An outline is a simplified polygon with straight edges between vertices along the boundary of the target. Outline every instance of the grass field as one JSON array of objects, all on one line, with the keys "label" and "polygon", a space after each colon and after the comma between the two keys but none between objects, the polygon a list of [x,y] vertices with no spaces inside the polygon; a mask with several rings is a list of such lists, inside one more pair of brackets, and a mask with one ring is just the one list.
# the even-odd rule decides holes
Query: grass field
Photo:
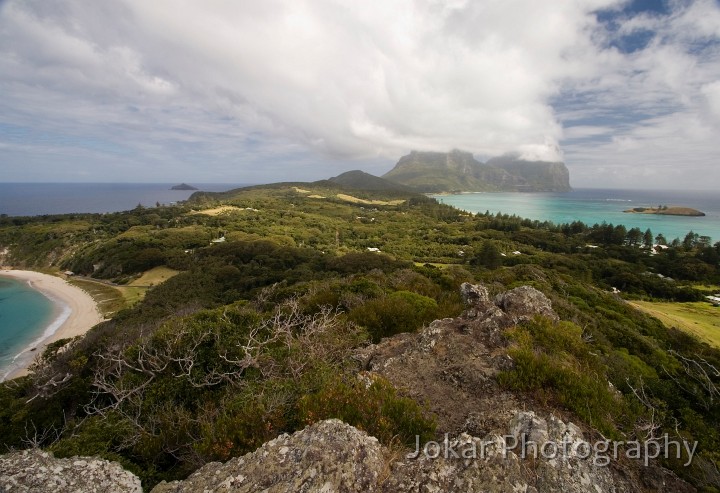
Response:
[{"label": "grass field", "polygon": [[157,285],[178,274],[179,271],[163,266],[159,266],[145,272],[138,278],[127,285],[131,287],[149,287]]},{"label": "grass field", "polygon": [[669,327],[675,327],[693,334],[701,340],[720,349],[720,308],[705,302],[682,303],[633,301],[629,303],[644,312],[657,318]]},{"label": "grass field", "polygon": [[242,211],[242,209],[238,207],[234,206],[225,205],[215,208],[189,212],[189,214],[201,214],[211,216],[215,216],[232,213],[233,212]]},{"label": "grass field", "polygon": [[102,282],[85,279],[71,278],[69,282],[88,292],[98,304],[99,309],[103,316],[108,318],[121,309],[130,307],[139,301],[143,299],[148,289],[165,281],[180,272],[169,268],[160,266],[147,271],[127,285],[121,286],[110,285]]},{"label": "grass field", "polygon": [[124,286],[118,286],[118,289],[124,298],[127,306],[131,306],[143,299],[148,289],[162,283],[180,272],[163,266],[159,266],[145,272],[138,278]]},{"label": "grass field", "polygon": [[388,201],[376,200],[368,200],[355,197],[350,195],[344,194],[337,194],[336,197],[341,200],[348,202],[361,204],[366,205],[398,205],[404,203],[405,201],[404,199],[392,200]]},{"label": "grass field", "polygon": [[126,307],[126,301],[120,290],[112,286],[99,282],[81,279],[72,278],[68,280],[70,284],[77,286],[85,291],[95,300],[102,315],[106,318],[108,318],[121,309]]},{"label": "grass field", "polygon": [[696,289],[707,292],[709,294],[720,293],[720,286],[714,285],[698,284],[691,286],[695,289]]}]

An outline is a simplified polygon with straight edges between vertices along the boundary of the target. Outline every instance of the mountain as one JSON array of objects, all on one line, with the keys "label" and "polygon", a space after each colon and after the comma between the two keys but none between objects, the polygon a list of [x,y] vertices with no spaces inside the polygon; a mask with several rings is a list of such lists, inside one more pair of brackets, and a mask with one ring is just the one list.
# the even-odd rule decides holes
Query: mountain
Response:
[{"label": "mountain", "polygon": [[176,185],[172,187],[171,186],[171,190],[185,190],[190,191],[197,190],[199,189],[195,187],[184,183],[179,184],[181,185]]},{"label": "mountain", "polygon": [[491,159],[486,163],[478,162],[470,152],[455,150],[448,153],[412,151],[409,155],[403,156],[392,170],[382,177],[422,192],[496,191],[553,192],[562,192],[570,190],[568,170],[563,162],[530,161],[522,160],[515,156],[505,156]]},{"label": "mountain", "polygon": [[344,187],[365,190],[382,191],[389,190],[414,191],[410,187],[388,180],[370,174],[359,170],[352,170],[327,180],[333,183]]}]

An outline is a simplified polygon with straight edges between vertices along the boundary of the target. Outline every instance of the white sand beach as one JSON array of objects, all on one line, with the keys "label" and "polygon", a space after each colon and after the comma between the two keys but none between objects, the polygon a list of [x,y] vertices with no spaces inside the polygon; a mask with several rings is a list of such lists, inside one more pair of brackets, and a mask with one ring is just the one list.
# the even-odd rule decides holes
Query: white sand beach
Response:
[{"label": "white sand beach", "polygon": [[[70,338],[85,334],[90,328],[104,320],[91,296],[81,289],[68,283],[63,279],[50,275],[31,271],[0,269],[0,275],[26,281],[35,289],[39,291],[52,300],[56,307],[53,322],[46,330],[42,340],[27,348],[15,361],[15,368],[8,374],[7,380],[28,374],[27,369],[34,360],[36,355],[40,355],[48,344],[63,338]],[[33,346],[36,351],[31,351]]]}]

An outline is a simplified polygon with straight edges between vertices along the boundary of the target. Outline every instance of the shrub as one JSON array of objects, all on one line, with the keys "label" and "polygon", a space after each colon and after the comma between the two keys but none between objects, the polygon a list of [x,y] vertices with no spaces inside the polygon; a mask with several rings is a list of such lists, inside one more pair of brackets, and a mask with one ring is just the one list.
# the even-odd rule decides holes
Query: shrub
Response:
[{"label": "shrub", "polygon": [[531,391],[541,398],[570,410],[608,436],[618,436],[617,421],[627,419],[629,409],[623,398],[614,394],[609,387],[603,364],[591,355],[581,338],[581,329],[572,323],[564,322],[554,325],[548,319],[539,317],[525,326],[512,329],[508,334],[513,343],[508,352],[514,363],[512,369],[502,372],[498,377],[500,384],[512,390]]},{"label": "shrub", "polygon": [[299,417],[303,423],[310,424],[325,419],[336,418],[365,431],[385,444],[391,444],[395,439],[407,445],[414,444],[418,435],[422,443],[433,437],[436,425],[435,420],[426,414],[419,405],[411,399],[398,396],[392,385],[382,377],[374,376],[369,384],[359,379],[349,382],[337,377],[330,379],[318,392],[304,396],[299,401]]},{"label": "shrub", "polygon": [[408,291],[397,291],[385,297],[371,300],[352,310],[349,314],[350,320],[366,328],[373,341],[378,343],[382,338],[405,332],[415,331],[425,323],[433,320],[437,310],[437,302],[431,298]]}]

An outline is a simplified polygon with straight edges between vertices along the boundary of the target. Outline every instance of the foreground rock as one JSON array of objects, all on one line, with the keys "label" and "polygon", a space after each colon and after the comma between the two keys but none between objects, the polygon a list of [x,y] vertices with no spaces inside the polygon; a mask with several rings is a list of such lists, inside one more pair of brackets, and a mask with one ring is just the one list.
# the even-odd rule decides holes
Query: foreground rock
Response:
[{"label": "foreground rock", "polygon": [[[283,435],[265,444],[254,452],[224,463],[212,463],[205,465],[185,480],[158,484],[151,493],[238,492],[335,492],[339,493],[362,492],[394,493],[403,491],[436,492],[561,493],[647,491],[682,493],[695,491],[668,472],[658,468],[649,468],[643,473],[606,465],[596,453],[588,455],[576,446],[586,440],[582,430],[551,415],[546,419],[530,411],[516,411],[504,429],[481,438],[464,433],[433,444],[421,444],[420,454],[388,449],[367,434],[338,420],[328,420],[317,423],[291,435]],[[141,492],[139,480],[117,464],[89,458],[58,459],[38,451],[26,451],[0,457],[0,492]],[[563,443],[568,443],[567,452],[546,457],[541,454],[524,457],[518,445],[524,439],[542,446],[551,442],[561,451]]]},{"label": "foreground rock", "polygon": [[124,469],[117,463],[95,458],[75,457],[68,459],[56,459],[49,453],[34,449],[0,456],[0,492],[66,493],[142,493],[141,482],[137,477]]},{"label": "foreground rock", "polygon": [[153,493],[190,493],[206,491],[221,492],[247,492],[262,491],[269,492],[346,492],[375,491],[381,480],[381,475],[385,467],[385,451],[376,439],[338,420],[328,420],[317,423],[291,435],[285,434],[263,445],[255,452],[231,460],[224,464],[211,462],[194,473],[186,480],[160,484],[153,489]]},{"label": "foreground rock", "polygon": [[[606,460],[590,445],[599,435],[572,422],[556,410],[536,407],[534,411],[525,410],[531,402],[499,388],[494,376],[513,365],[507,354],[504,330],[539,315],[558,321],[548,298],[534,288],[523,286],[492,297],[484,286],[464,284],[461,289],[467,308],[460,317],[437,320],[420,332],[395,336],[358,352],[362,376],[367,380],[380,373],[404,393],[426,403],[439,419],[437,443],[418,444],[418,451],[389,449],[365,433],[338,420],[321,421],[291,435],[286,434],[266,443],[254,452],[224,463],[208,463],[185,480],[158,484],[151,493],[230,492],[393,492],[410,491],[420,492],[575,493],[588,492],[601,493],[646,491],[689,493],[696,490],[670,472],[651,463],[649,467],[628,459]],[[0,492],[13,491],[66,492],[109,492],[140,491],[139,480],[116,464],[88,458],[58,459],[40,452],[32,451],[0,456]],[[536,449],[519,447],[523,440],[534,442]]]},{"label": "foreground rock", "polygon": [[[291,435],[284,435],[265,444],[255,452],[229,461],[225,464],[211,463],[198,470],[186,480],[159,484],[151,493],[235,492],[239,493],[261,491],[270,493],[291,492],[366,492],[391,493],[408,491],[429,492],[496,492],[500,493],[535,492],[560,493],[647,491],[688,492],[693,490],[673,476],[656,468],[651,471],[656,488],[652,488],[605,465],[596,454],[588,455],[576,446],[585,441],[582,430],[551,415],[547,420],[531,412],[515,412],[503,434],[490,434],[482,439],[466,434],[428,447],[427,454],[405,454],[385,448],[378,441],[353,427],[336,420],[323,421]],[[516,445],[524,438],[541,446],[551,441],[559,450],[564,442],[569,444],[567,455],[559,454],[554,457],[524,457]]]},{"label": "foreground rock", "polygon": [[438,436],[442,438],[447,433],[450,441],[463,446],[486,447],[487,454],[483,460],[440,460],[421,456],[415,461],[397,463],[383,488],[387,491],[506,491],[539,492],[582,491],[606,492],[615,491],[695,491],[692,487],[660,467],[641,467],[631,462],[616,462],[603,466],[572,456],[547,460],[522,460],[513,453],[502,455],[506,435],[517,438],[523,436],[541,445],[547,441],[560,442],[563,438],[575,443],[592,437],[592,432],[569,423],[570,416],[554,409],[536,408],[537,413],[516,411],[534,405],[525,398],[500,388],[496,378],[501,371],[511,368],[513,363],[507,354],[508,341],[504,332],[509,328],[539,316],[558,321],[549,299],[538,290],[526,285],[491,297],[485,286],[463,283],[460,291],[467,308],[461,316],[435,321],[417,333],[398,335],[364,349],[357,354],[361,368],[369,375],[378,374],[387,379],[405,395],[425,404],[437,416]]}]

